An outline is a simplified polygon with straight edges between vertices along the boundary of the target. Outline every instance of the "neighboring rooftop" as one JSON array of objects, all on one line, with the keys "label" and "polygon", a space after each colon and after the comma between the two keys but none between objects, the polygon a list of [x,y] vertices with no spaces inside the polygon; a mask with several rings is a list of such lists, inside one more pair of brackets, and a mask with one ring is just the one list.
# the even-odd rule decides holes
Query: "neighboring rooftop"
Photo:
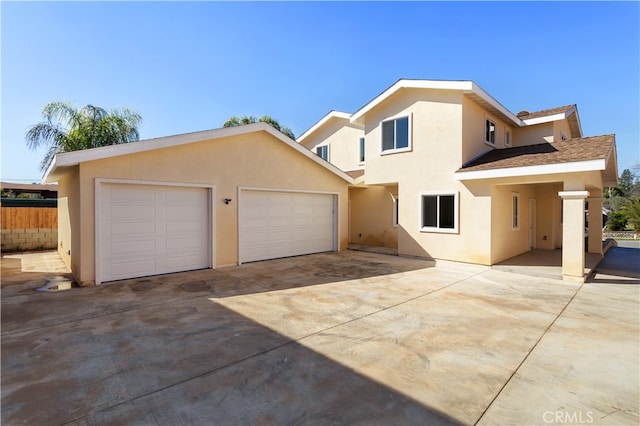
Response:
[{"label": "neighboring rooftop", "polygon": [[57,198],[57,194],[58,188],[57,184],[50,184],[22,183],[0,182],[0,188],[3,190],[7,190],[17,195],[25,193],[32,194],[39,194],[46,198]]}]

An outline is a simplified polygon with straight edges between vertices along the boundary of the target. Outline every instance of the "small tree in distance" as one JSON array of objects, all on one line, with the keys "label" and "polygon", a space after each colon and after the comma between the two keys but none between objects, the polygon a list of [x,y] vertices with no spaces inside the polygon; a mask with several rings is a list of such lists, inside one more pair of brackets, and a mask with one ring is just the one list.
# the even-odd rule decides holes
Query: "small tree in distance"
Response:
[{"label": "small tree in distance", "polygon": [[270,125],[290,138],[295,140],[295,136],[292,130],[289,128],[280,124],[277,120],[269,116],[265,115],[257,119],[255,116],[245,116],[247,115],[241,117],[237,116],[233,116],[228,119],[223,125],[224,128],[232,127],[260,122],[264,122]]}]

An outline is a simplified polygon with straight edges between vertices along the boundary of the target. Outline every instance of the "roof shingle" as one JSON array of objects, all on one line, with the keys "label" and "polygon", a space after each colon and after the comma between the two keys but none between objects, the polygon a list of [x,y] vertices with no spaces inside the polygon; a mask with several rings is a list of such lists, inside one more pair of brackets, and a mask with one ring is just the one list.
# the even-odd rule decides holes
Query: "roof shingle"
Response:
[{"label": "roof shingle", "polygon": [[458,172],[476,171],[555,164],[605,159],[615,141],[615,134],[606,135],[583,138],[578,138],[552,143],[547,143],[500,149],[495,149],[468,163],[458,170]]}]

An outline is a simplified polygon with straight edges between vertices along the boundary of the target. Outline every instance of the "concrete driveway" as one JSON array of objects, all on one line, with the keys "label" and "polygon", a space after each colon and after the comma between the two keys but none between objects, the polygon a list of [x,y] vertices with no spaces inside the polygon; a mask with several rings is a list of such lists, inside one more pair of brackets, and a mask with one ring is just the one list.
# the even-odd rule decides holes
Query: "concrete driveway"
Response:
[{"label": "concrete driveway", "polygon": [[168,275],[50,293],[33,291],[44,283],[45,272],[23,272],[25,259],[2,258],[2,424],[207,424],[513,424],[639,424],[639,286],[636,281],[609,283],[605,280],[582,285],[454,263],[439,263],[371,253],[347,251],[263,262],[234,267]]}]

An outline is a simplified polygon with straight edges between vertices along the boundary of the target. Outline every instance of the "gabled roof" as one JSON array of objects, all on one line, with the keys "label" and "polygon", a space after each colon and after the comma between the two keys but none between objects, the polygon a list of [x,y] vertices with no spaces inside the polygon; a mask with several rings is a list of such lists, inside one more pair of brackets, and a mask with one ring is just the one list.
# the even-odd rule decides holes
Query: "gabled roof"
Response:
[{"label": "gabled roof", "polygon": [[393,95],[399,91],[405,89],[419,89],[452,90],[462,92],[494,114],[502,117],[505,121],[509,121],[518,126],[524,125],[521,120],[481,88],[475,82],[471,81],[433,80],[400,79],[375,98],[355,112],[351,117],[351,123],[364,124],[364,117],[367,113]]},{"label": "gabled roof", "polygon": [[615,140],[615,135],[603,135],[594,137],[578,138],[552,143],[547,143],[492,150],[466,164],[456,172],[456,179],[462,180],[545,174],[590,171],[600,170],[606,173],[605,179],[607,184],[617,180]]},{"label": "gabled roof", "polygon": [[349,183],[353,183],[353,179],[341,170],[300,145],[267,123],[260,122],[240,126],[202,131],[157,138],[128,143],[58,154],[54,158],[43,178],[43,183],[55,182],[66,169],[77,165],[83,162],[103,159],[177,146],[234,136],[257,132],[267,132],[283,143],[335,174]]},{"label": "gabled roof", "polygon": [[568,119],[569,124],[572,137],[582,137],[582,131],[578,113],[577,110],[577,105],[573,104],[534,112],[522,111],[516,115],[523,121],[525,125],[532,125]]},{"label": "gabled roof", "polygon": [[338,119],[349,120],[351,116],[349,113],[332,110],[319,120],[307,130],[300,135],[297,139],[298,144],[303,142],[303,141],[321,128],[330,121],[334,119]]},{"label": "gabled roof", "polygon": [[517,117],[524,121],[533,119],[541,117],[546,117],[553,116],[561,114],[567,116],[569,115],[567,113],[573,110],[577,105],[573,104],[564,106],[552,108],[534,112],[522,111],[517,114]]}]

